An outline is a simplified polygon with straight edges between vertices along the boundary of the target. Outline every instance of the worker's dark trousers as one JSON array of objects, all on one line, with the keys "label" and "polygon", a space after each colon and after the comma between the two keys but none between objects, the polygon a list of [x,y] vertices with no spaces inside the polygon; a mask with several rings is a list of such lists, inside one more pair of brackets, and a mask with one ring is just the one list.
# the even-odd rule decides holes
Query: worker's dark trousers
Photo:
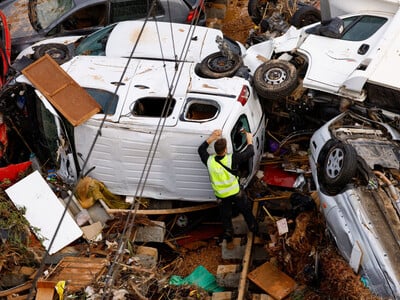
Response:
[{"label": "worker's dark trousers", "polygon": [[235,205],[236,207],[243,216],[250,231],[257,233],[258,229],[258,225],[254,216],[253,216],[251,207],[245,192],[241,191],[236,195],[221,199],[220,206],[220,215],[222,220],[222,224],[224,232],[223,239],[231,240],[233,235],[233,227],[232,220],[233,206]]}]

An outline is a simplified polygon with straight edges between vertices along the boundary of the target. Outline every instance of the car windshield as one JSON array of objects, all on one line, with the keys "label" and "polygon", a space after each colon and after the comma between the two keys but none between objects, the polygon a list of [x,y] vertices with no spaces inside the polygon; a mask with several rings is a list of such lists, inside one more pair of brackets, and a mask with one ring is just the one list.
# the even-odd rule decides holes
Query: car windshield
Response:
[{"label": "car windshield", "polygon": [[75,50],[76,55],[105,55],[105,49],[107,44],[108,38],[110,34],[116,25],[117,24],[112,24],[91,34],[86,36],[79,40],[79,44]]},{"label": "car windshield", "polygon": [[34,1],[30,0],[34,14],[36,15],[38,28],[39,27],[43,29],[48,27],[52,22],[58,19],[73,8],[74,4],[73,0],[40,0]]}]

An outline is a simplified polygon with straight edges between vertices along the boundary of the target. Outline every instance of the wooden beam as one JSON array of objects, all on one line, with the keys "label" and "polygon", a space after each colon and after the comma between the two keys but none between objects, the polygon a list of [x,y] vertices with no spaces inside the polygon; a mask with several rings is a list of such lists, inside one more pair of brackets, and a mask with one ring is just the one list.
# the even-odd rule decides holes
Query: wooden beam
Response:
[{"label": "wooden beam", "polygon": [[[242,262],[242,271],[240,275],[238,293],[238,300],[244,300],[246,295],[247,289],[247,275],[248,273],[252,250],[254,235],[251,231],[249,231],[247,237],[247,242],[244,255]],[[253,207],[253,215],[257,216],[258,210],[258,202],[254,202]]]},{"label": "wooden beam", "polygon": [[187,207],[178,208],[166,209],[146,209],[142,210],[126,209],[109,209],[105,210],[110,214],[127,213],[133,213],[139,215],[156,215],[177,214],[186,213],[195,211],[204,210],[217,207],[217,205],[214,201],[213,203],[209,203],[203,204]]}]

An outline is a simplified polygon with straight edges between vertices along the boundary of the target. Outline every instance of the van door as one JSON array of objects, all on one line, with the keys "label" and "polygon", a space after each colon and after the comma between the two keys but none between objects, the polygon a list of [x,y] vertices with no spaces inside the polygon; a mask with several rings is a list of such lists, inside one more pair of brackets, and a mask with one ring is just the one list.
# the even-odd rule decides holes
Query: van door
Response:
[{"label": "van door", "polygon": [[[343,19],[344,23],[344,31],[341,38],[335,38],[314,34],[310,34],[298,50],[309,57],[309,66],[305,77],[303,83],[305,87],[328,91],[336,94],[352,73],[360,68],[366,69],[368,65],[373,57],[377,47],[389,23],[388,17],[383,16],[361,15],[355,15]],[[320,45],[324,45],[322,49]]]},{"label": "van door", "polygon": [[238,174],[240,178],[240,183],[244,186],[246,186],[257,171],[263,150],[264,141],[263,136],[264,130],[263,126],[264,122],[263,117],[260,123],[258,128],[251,128],[249,121],[246,115],[242,114],[237,121],[234,126],[232,130],[230,135],[232,143],[233,152],[240,152],[244,151],[247,145],[246,136],[243,132],[252,132],[253,136],[253,144],[255,153],[252,159],[242,163],[238,167]]}]

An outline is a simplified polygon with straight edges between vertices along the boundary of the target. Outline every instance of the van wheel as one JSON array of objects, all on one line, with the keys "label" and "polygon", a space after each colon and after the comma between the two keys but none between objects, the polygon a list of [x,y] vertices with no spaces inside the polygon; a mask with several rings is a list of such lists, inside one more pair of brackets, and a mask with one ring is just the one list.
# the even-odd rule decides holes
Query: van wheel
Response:
[{"label": "van wheel", "polygon": [[201,76],[204,76],[210,78],[217,78],[230,77],[234,75],[243,64],[242,56],[232,53],[231,59],[221,53],[223,52],[217,52],[209,55],[205,58],[203,60],[198,67],[198,70]]},{"label": "van wheel", "polygon": [[317,160],[322,162],[322,168],[318,171],[319,182],[323,191],[332,196],[337,194],[349,183],[355,175],[357,170],[357,154],[354,148],[350,145],[338,141],[330,140],[324,146],[321,150],[319,159]]},{"label": "van wheel", "polygon": [[254,74],[254,85],[255,89],[259,96],[266,99],[275,100],[289,96],[293,90],[297,87],[298,81],[298,75],[296,67],[288,61],[280,60],[270,60],[260,65],[256,70]]},{"label": "van wheel", "polygon": [[71,59],[71,55],[69,50],[67,46],[63,44],[51,43],[50,44],[46,44],[40,45],[34,48],[34,52],[33,57],[36,60],[43,56],[47,54],[53,59],[60,65],[67,61]]},{"label": "van wheel", "polygon": [[316,8],[312,6],[308,5],[304,5],[299,8],[293,15],[289,23],[297,28],[299,28],[321,21],[321,15],[320,11]]}]

